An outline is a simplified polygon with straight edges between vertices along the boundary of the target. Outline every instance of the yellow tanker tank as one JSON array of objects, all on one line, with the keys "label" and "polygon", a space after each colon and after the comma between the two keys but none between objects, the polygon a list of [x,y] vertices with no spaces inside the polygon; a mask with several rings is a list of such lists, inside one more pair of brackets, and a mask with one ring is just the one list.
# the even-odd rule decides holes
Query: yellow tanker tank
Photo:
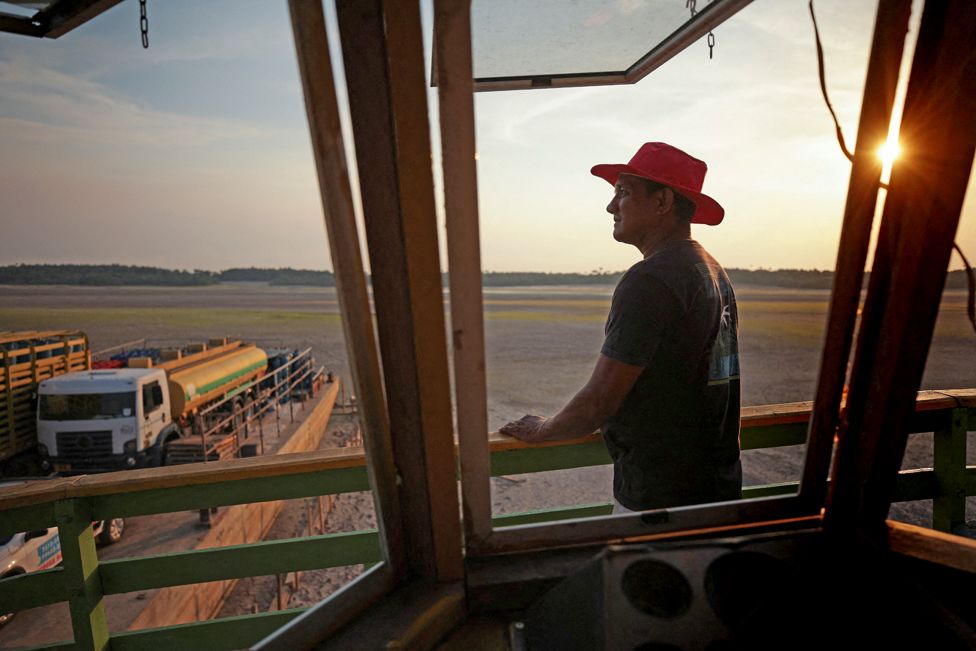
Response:
[{"label": "yellow tanker tank", "polygon": [[167,373],[171,400],[171,410],[173,418],[177,419],[194,408],[226,393],[230,390],[255,378],[263,373],[267,365],[267,357],[264,351],[252,345],[247,345],[232,349],[221,355],[203,360],[199,363],[179,368]]}]

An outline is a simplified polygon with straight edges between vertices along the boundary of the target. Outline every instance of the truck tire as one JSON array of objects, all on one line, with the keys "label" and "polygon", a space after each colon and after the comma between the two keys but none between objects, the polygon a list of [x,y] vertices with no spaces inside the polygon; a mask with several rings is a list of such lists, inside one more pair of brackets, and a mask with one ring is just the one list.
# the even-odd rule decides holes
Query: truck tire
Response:
[{"label": "truck tire", "polygon": [[123,518],[115,518],[110,520],[106,520],[103,525],[102,531],[99,533],[98,540],[102,545],[110,545],[119,542],[122,538],[125,524]]}]

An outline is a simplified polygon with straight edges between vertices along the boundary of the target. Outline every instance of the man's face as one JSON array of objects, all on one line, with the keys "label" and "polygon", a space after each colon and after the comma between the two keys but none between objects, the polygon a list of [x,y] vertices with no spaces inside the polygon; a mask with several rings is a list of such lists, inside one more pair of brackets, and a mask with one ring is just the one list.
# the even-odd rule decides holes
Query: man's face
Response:
[{"label": "man's face", "polygon": [[648,195],[645,183],[636,177],[621,173],[615,186],[614,196],[606,209],[614,218],[613,233],[614,239],[620,242],[637,246],[645,236],[649,229],[653,227],[656,213],[655,208],[654,194]]}]

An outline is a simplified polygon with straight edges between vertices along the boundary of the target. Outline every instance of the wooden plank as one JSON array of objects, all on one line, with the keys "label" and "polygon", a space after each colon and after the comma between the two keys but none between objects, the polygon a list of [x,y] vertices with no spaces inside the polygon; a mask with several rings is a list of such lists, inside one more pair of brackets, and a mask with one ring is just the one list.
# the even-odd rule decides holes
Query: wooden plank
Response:
[{"label": "wooden plank", "polygon": [[487,395],[485,369],[485,352],[473,96],[470,9],[470,0],[434,0],[434,56],[437,66],[439,108],[450,290],[451,328],[454,357],[455,397],[462,489],[462,504],[466,540],[478,540],[491,534],[491,503],[489,481],[489,451],[487,441]]},{"label": "wooden plank", "polygon": [[257,641],[293,620],[307,610],[305,607],[285,610],[265,612],[257,614],[223,618],[207,621],[118,633],[111,636],[111,647],[113,651],[158,651],[162,649],[192,649],[225,650],[249,648]]},{"label": "wooden plank", "polygon": [[55,509],[63,561],[63,582],[66,589],[75,645],[83,651],[98,651],[108,648],[109,633],[99,572],[98,561],[92,530],[92,517],[89,505],[79,499],[56,502]]},{"label": "wooden plank", "polygon": [[938,486],[936,474],[931,468],[916,469],[900,471],[896,478],[895,489],[892,501],[908,501],[930,499],[938,493]]},{"label": "wooden plank", "polygon": [[791,520],[801,516],[797,496],[775,496],[752,500],[653,510],[641,513],[616,515],[610,518],[583,518],[551,524],[518,526],[495,530],[492,535],[476,548],[469,548],[469,555],[493,554],[599,542],[613,543],[687,534],[692,531],[722,532],[753,526],[758,522],[776,520]]},{"label": "wooden plank", "polygon": [[430,649],[465,617],[464,584],[460,582],[433,584],[417,581],[401,587],[376,604],[368,611],[335,635],[324,641],[316,648],[341,650],[352,649]]},{"label": "wooden plank", "polygon": [[396,464],[401,482],[400,501],[410,571],[435,580],[450,580],[462,577],[461,540],[455,472],[452,419],[433,186],[419,6],[414,3],[339,0],[336,5],[341,36],[371,267],[379,340]]},{"label": "wooden plank", "polygon": [[950,567],[967,572],[976,574],[976,540],[953,535],[905,523],[887,520],[887,546],[893,552]]},{"label": "wooden plank", "polygon": [[395,576],[388,564],[382,563],[371,568],[330,596],[301,615],[251,647],[252,651],[267,651],[281,649],[307,649],[338,630],[348,622],[363,613],[391,589],[395,583]]},{"label": "wooden plank", "polygon": [[[326,473],[319,471],[304,474],[260,478],[215,484],[183,486],[162,492],[151,490],[142,492],[99,495],[91,498],[94,512],[100,520],[109,517],[126,517],[249,503],[257,501],[290,499],[370,490],[365,468],[361,466],[353,468],[343,468]],[[223,462],[212,462],[205,465],[216,465]]]},{"label": "wooden plank", "polygon": [[747,450],[795,445],[803,445],[806,441],[807,424],[803,422],[793,422],[785,424],[771,425],[742,429],[740,434],[741,450]]},{"label": "wooden plank", "polygon": [[825,500],[826,481],[840,415],[840,408],[863,281],[864,269],[877,200],[882,166],[875,149],[887,138],[912,0],[886,0],[879,3],[863,96],[855,149],[843,219],[815,400],[815,409],[811,419],[808,447],[801,483],[800,496],[812,509],[819,510]]},{"label": "wooden plank", "polygon": [[534,523],[555,521],[578,518],[604,516],[611,515],[614,505],[610,502],[590,504],[576,506],[532,510],[524,512],[511,513],[494,516],[492,520],[493,526],[502,527]]},{"label": "wooden plank", "polygon": [[164,587],[255,576],[261,576],[358,564],[370,564],[382,561],[378,532],[374,529],[359,531],[209,548],[103,562],[100,567],[104,594],[116,594]]},{"label": "wooden plank", "polygon": [[75,651],[77,648],[73,641],[62,641],[57,643],[47,644],[23,649],[20,651]]},{"label": "wooden plank", "polygon": [[0,579],[0,612],[6,613],[19,611],[64,601],[67,597],[67,591],[65,583],[65,570],[59,567],[51,569],[22,574],[11,577]]},{"label": "wooden plank", "polygon": [[907,439],[906,421],[912,412],[932,336],[954,238],[976,148],[976,130],[972,129],[976,108],[976,74],[958,62],[969,57],[976,37],[976,24],[969,15],[971,4],[962,0],[925,4],[904,106],[901,141],[906,152],[893,169],[866,300],[851,378],[846,420],[841,426],[825,523],[832,532],[852,536],[858,529],[880,532],[888,512],[897,471],[901,463]]},{"label": "wooden plank", "polygon": [[933,509],[932,520],[934,529],[951,532],[966,520],[966,458],[968,414],[965,408],[954,409],[950,427],[934,432],[933,443],[933,464],[938,486],[937,493],[933,501]]},{"label": "wooden plank", "polygon": [[394,567],[402,567],[404,555],[399,503],[396,486],[391,434],[384,396],[358,230],[356,223],[324,18],[321,2],[290,0],[289,7],[324,215],[342,317],[343,330],[367,448],[369,480],[374,492],[374,504],[388,562]]}]

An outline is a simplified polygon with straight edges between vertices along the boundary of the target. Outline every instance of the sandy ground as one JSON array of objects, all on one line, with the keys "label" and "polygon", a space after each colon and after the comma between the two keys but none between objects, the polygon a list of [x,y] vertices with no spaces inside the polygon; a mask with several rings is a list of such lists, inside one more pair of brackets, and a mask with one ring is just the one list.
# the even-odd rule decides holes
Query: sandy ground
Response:
[{"label": "sandy ground", "polygon": [[[238,336],[266,346],[311,346],[319,363],[349,379],[335,290],[312,288],[277,288],[246,283],[198,288],[0,287],[0,330],[75,328],[88,332],[94,351],[145,335],[157,342],[198,340],[223,335]],[[551,415],[563,405],[587,379],[600,346],[611,289],[583,287],[486,288],[485,305],[489,429],[527,413]],[[739,302],[743,405],[812,400],[828,301],[827,291],[740,287],[737,291]],[[564,504],[584,504],[609,500],[611,473],[605,466],[492,479],[493,508],[497,514]],[[976,387],[976,346],[964,318],[963,293],[949,291],[945,295],[921,388]],[[802,467],[803,445],[786,448],[746,452],[743,456],[746,485],[796,480]],[[289,607],[314,603],[362,570],[356,567],[301,573],[297,588],[285,587]],[[273,576],[241,581],[222,612],[223,616],[276,607],[276,581]],[[369,494],[340,495],[324,527],[327,532],[375,527]],[[273,529],[274,538],[308,535],[304,501],[289,503]],[[194,532],[180,530],[187,525],[156,520],[151,527],[132,522],[126,537],[166,533],[191,548]],[[904,467],[931,465],[931,435],[917,435],[910,441]],[[892,517],[930,525],[931,501],[893,506]],[[351,421],[335,420],[324,445],[338,445],[356,429]],[[976,440],[970,432],[969,463],[976,463]],[[968,519],[976,518],[976,499],[969,499]],[[113,558],[123,549],[104,548],[102,558]],[[113,621],[112,601],[107,604],[113,629],[125,623]],[[313,507],[312,533],[318,533],[318,521]],[[0,632],[0,649],[6,635]]]}]

